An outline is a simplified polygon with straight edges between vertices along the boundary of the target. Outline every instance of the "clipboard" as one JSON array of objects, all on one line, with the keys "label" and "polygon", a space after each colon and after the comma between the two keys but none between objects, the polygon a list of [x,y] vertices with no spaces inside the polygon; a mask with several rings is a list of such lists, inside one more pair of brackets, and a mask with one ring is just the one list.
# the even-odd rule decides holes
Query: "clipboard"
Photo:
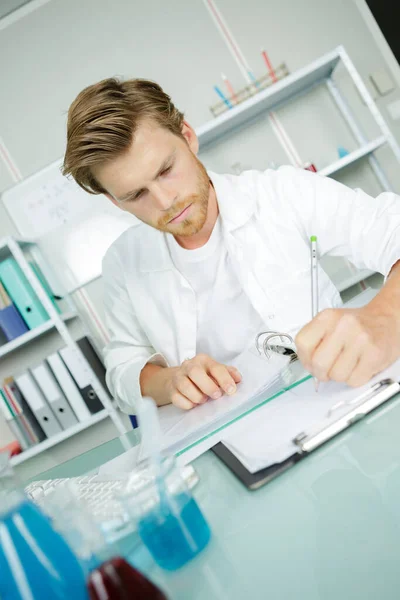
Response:
[{"label": "clipboard", "polygon": [[[252,474],[229,449],[221,441],[211,449],[216,455],[235,475],[248,489],[255,490],[268,483],[292,467],[329,441],[395,397],[400,391],[400,382],[388,378],[382,380],[375,384],[368,390],[346,403],[340,402],[332,407],[322,422],[307,431],[301,432],[292,440],[297,449],[292,455],[280,463],[274,464]],[[335,416],[334,412],[340,409],[340,415]]]}]

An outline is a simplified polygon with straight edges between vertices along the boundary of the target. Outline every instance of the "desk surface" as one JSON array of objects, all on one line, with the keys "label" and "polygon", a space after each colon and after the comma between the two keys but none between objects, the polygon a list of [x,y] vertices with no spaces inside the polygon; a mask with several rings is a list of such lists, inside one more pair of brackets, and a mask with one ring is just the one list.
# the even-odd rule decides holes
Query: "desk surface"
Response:
[{"label": "desk surface", "polygon": [[[208,548],[190,564],[174,574],[165,573],[152,565],[148,573],[165,591],[171,600],[242,600],[246,598],[254,600],[398,600],[400,595],[400,446],[398,433],[400,421],[400,400],[396,399],[379,412],[372,415],[257,492],[249,492],[210,451],[194,462],[201,479],[194,493],[212,528],[213,538]],[[85,473],[123,452],[128,446],[137,443],[136,432],[132,431],[37,477],[42,478],[72,476]]]}]

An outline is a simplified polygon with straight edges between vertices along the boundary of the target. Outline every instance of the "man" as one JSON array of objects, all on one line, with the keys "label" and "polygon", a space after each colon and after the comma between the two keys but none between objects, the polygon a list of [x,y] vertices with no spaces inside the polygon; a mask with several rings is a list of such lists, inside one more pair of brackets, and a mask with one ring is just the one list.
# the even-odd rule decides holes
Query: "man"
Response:
[{"label": "man", "polygon": [[[120,81],[110,78],[83,90],[70,107],[64,174],[71,174],[84,189],[93,194],[103,193],[119,208],[137,217],[143,223],[126,231],[109,249],[103,261],[106,318],[111,337],[105,352],[108,384],[123,410],[131,414],[143,394],[153,397],[159,406],[170,402],[187,410],[211,397],[217,399],[223,394],[234,394],[242,375],[229,365],[232,359],[251,343],[258,332],[268,330],[296,334],[297,351],[305,367],[319,380],[334,379],[357,387],[400,357],[400,269],[396,263],[400,255],[400,200],[395,194],[385,193],[376,199],[318,175],[289,167],[263,172],[249,171],[239,176],[222,176],[207,171],[197,157],[198,143],[195,132],[157,84],[143,80]],[[370,304],[359,310],[342,309],[339,294],[323,270],[319,271],[320,314],[310,321],[310,235],[317,235],[320,255],[347,256],[356,266],[391,275],[382,290]]]}]

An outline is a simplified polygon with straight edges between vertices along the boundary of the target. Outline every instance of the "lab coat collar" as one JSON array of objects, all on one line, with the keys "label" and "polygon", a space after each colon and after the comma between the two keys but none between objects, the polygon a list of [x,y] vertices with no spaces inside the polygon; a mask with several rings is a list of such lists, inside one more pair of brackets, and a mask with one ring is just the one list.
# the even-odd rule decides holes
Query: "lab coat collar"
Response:
[{"label": "lab coat collar", "polygon": [[226,230],[230,232],[246,224],[255,212],[255,196],[250,192],[248,179],[242,176],[226,175],[222,175],[207,171],[214,187],[216,193],[221,219]]},{"label": "lab coat collar", "polygon": [[[255,209],[255,196],[250,191],[247,184],[241,185],[241,176],[222,175],[207,171],[216,193],[223,228],[228,234],[246,224],[254,213]],[[162,271],[174,268],[167,244],[167,234],[145,225],[140,228],[142,237],[140,246],[142,250],[140,258],[140,272],[151,272]],[[136,228],[135,234],[139,233]]]}]

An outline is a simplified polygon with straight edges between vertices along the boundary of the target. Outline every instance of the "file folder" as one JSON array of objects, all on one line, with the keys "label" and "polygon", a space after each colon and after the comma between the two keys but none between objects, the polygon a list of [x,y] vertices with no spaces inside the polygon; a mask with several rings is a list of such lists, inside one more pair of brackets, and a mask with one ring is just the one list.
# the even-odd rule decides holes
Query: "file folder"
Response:
[{"label": "file folder", "polygon": [[28,328],[23,320],[16,307],[12,304],[11,300],[0,280],[0,329],[5,338],[4,344],[5,343],[14,339],[27,332]]},{"label": "file folder", "polygon": [[23,414],[28,422],[30,426],[33,431],[36,438],[36,442],[40,442],[45,440],[46,436],[43,430],[40,426],[35,416],[18,387],[14,379],[15,378],[7,378],[5,382],[13,396],[18,403],[22,410]]},{"label": "file folder", "polygon": [[0,280],[0,308],[3,308],[11,304],[11,301],[3,285]]},{"label": "file folder", "polygon": [[76,416],[79,421],[84,421],[90,418],[91,414],[79,391],[75,382],[61,358],[59,354],[56,352],[47,357],[48,363],[63,392]]},{"label": "file folder", "polygon": [[0,414],[2,414],[11,432],[19,443],[23,451],[29,448],[29,445],[24,435],[21,430],[17,421],[11,409],[6,400],[4,392],[0,388]]},{"label": "file folder", "polygon": [[30,372],[27,372],[14,378],[18,387],[21,391],[43,430],[48,438],[62,432],[62,428],[56,417],[47,403],[43,395]]},{"label": "file folder", "polygon": [[34,368],[30,369],[38,385],[49,405],[53,411],[62,427],[66,429],[78,423],[78,420],[61,390],[48,365],[44,361],[43,363]]},{"label": "file folder", "polygon": [[29,261],[30,266],[43,288],[47,295],[51,301],[56,311],[60,314],[62,312],[57,302],[49,284],[47,280],[43,274],[39,266],[33,261]]},{"label": "file folder", "polygon": [[[245,413],[254,411],[258,406],[264,402],[266,397],[270,397],[303,376],[303,370],[298,360],[291,360],[291,356],[275,352],[272,358],[267,360],[257,353],[256,349],[247,349],[231,362],[232,366],[236,367],[243,377],[237,388],[237,392],[233,396],[225,395],[217,400],[210,400],[189,411],[184,411],[171,404],[160,407],[158,411],[162,436],[160,442],[161,452],[169,454],[174,454],[180,457],[181,464],[187,464],[209,449],[221,439],[218,435],[233,423],[242,418]],[[147,458],[144,446],[139,452],[139,460]]]},{"label": "file folder", "polygon": [[31,330],[49,320],[49,316],[37,297],[32,287],[18,264],[14,258],[8,258],[0,262],[0,278],[8,294],[18,309],[23,319]]},{"label": "file folder", "polygon": [[22,407],[10,384],[14,383],[12,378],[6,378],[3,383],[3,391],[6,397],[6,400],[19,423],[24,435],[25,435],[29,445],[35,445],[39,440],[26,415],[24,412]]},{"label": "file folder", "polygon": [[59,351],[61,357],[74,380],[90,412],[93,414],[103,409],[104,407],[99,398],[91,383],[92,376],[89,364],[84,357],[80,359],[76,352],[71,347],[65,347]]},{"label": "file folder", "polygon": [[[103,389],[107,390],[106,377],[106,370],[104,365],[101,359],[94,348],[88,337],[85,336],[77,340],[77,344],[80,349],[88,362],[90,367],[93,371],[100,383]],[[103,407],[101,403],[100,404],[96,403],[92,408],[92,412],[94,410],[101,410]]]},{"label": "file folder", "polygon": [[11,303],[10,305],[0,310],[0,327],[5,337],[8,342],[13,340],[29,331],[27,326],[18,311],[16,307]]},{"label": "file folder", "polygon": [[1,327],[0,325],[0,346],[4,345],[9,341]]}]

